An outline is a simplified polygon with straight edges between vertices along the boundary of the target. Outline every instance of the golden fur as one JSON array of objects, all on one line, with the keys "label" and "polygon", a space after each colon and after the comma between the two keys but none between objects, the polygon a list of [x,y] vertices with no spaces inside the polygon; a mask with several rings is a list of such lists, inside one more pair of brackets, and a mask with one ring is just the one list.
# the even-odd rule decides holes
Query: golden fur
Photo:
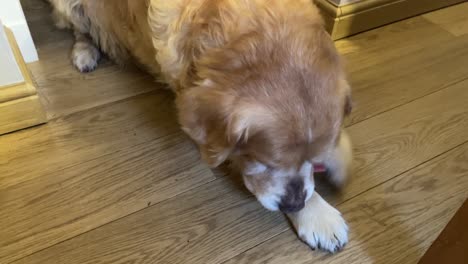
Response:
[{"label": "golden fur", "polygon": [[339,184],[344,182],[350,162],[351,146],[342,129],[343,117],[350,112],[350,88],[346,81],[339,57],[329,36],[325,31],[317,8],[308,0],[50,0],[54,7],[54,15],[59,26],[73,28],[78,39],[72,54],[76,67],[84,72],[92,66],[92,62],[75,63],[75,58],[91,58],[85,53],[83,42],[91,43],[82,36],[87,36],[105,53],[121,64],[132,59],[166,82],[176,94],[181,127],[198,145],[202,156],[209,165],[216,166],[230,158],[240,168],[246,185],[267,209],[291,212],[301,210],[314,191],[312,162],[324,163],[330,171],[332,180]]}]

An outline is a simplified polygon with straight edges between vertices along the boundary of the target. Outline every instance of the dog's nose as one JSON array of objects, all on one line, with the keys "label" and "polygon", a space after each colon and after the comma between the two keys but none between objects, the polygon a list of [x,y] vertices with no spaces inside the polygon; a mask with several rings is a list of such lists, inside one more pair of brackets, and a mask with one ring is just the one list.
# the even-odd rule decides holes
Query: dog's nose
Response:
[{"label": "dog's nose", "polygon": [[304,190],[304,185],[303,180],[299,178],[294,178],[296,179],[291,180],[286,187],[286,193],[282,198],[279,205],[279,209],[284,213],[290,213],[297,212],[304,208],[305,204],[306,193]]}]

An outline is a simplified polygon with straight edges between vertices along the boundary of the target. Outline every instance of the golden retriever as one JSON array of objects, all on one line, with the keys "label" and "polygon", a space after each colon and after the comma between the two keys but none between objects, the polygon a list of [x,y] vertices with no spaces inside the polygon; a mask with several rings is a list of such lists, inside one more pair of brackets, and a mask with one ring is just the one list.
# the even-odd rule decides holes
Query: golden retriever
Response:
[{"label": "golden retriever", "polygon": [[331,39],[324,29],[318,10],[311,0],[49,0],[54,8],[53,14],[58,27],[73,29],[76,39],[72,52],[72,63],[82,72],[95,70],[102,51],[121,65],[129,60],[135,61],[151,73],[163,79],[176,94],[180,126],[197,144],[204,160],[211,166],[217,166],[228,159],[239,168],[246,186],[266,209],[280,210],[289,216],[301,239],[314,248],[318,247],[331,252],[339,251],[348,240],[348,228],[340,213],[320,197],[314,190],[314,164],[321,164],[325,166],[333,183],[341,186],[346,179],[351,159],[351,143],[342,128],[344,118],[350,111],[350,90],[337,52]]}]

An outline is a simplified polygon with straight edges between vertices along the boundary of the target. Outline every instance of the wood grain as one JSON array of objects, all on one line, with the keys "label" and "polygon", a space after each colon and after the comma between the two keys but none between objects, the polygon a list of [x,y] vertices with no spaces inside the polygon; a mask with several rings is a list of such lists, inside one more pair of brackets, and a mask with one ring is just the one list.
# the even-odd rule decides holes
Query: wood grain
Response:
[{"label": "wood grain", "polygon": [[278,233],[286,227],[286,222],[283,215],[271,213],[264,210],[254,198],[235,188],[235,184],[224,179],[219,179],[215,181],[129,216],[82,235],[22,259],[14,263],[162,263],[215,263],[236,255],[241,252]]},{"label": "wood grain", "polygon": [[[402,106],[352,126],[348,130],[353,140],[354,147],[353,176],[352,182],[344,191],[342,198],[348,199],[372,187],[408,170],[417,165],[465,142],[468,138],[468,98],[467,90],[468,80],[466,80],[434,93],[408,104]],[[396,88],[395,93],[400,92]]]},{"label": "wood grain", "polygon": [[[432,43],[437,43],[455,38],[449,33],[420,16],[408,19],[376,29],[365,32],[346,39],[335,41],[335,45],[341,54],[345,57],[345,61],[353,61],[355,64],[348,69],[351,73],[387,60],[401,57],[401,55],[407,55],[419,50]],[[424,42],[420,39],[427,39]]]},{"label": "wood grain", "polygon": [[178,128],[172,103],[172,97],[166,92],[155,92],[87,111],[83,111],[67,117],[53,120],[48,125],[18,132],[0,137],[0,195],[2,202],[0,214],[10,216],[0,220],[0,237],[4,238],[0,244],[0,262],[13,260],[51,245],[146,207],[148,203],[153,204],[212,180],[214,176],[199,158],[198,153],[191,143]]},{"label": "wood grain", "polygon": [[374,188],[363,194],[338,206],[347,219],[351,229],[351,239],[344,251],[333,256],[323,253],[312,252],[308,247],[298,241],[294,233],[288,231],[224,263],[224,264],[287,263],[398,263],[416,263],[439,233],[468,196],[468,143],[464,145],[446,153],[399,176]]},{"label": "wood grain", "polygon": [[468,199],[467,199],[453,217],[441,233],[419,261],[418,264],[437,264],[441,263],[464,264],[468,261],[468,251],[466,250],[468,247],[468,230],[466,227],[466,223],[468,223]]},{"label": "wood grain", "polygon": [[[121,68],[109,62],[101,63],[96,71],[86,74],[79,73],[72,65],[69,59],[69,54],[64,52],[56,52],[56,50],[65,51],[71,44],[60,43],[60,45],[39,50],[40,61],[29,64],[33,76],[37,84],[40,95],[46,109],[49,119],[56,118],[105,104],[114,102],[157,89],[161,89],[163,86],[155,82],[154,78],[132,67],[125,68]],[[51,55],[47,55],[50,51]]]},{"label": "wood grain", "polygon": [[[267,212],[256,202],[241,193],[223,177],[185,194],[177,196],[169,201],[156,205],[95,230],[22,259],[19,263],[120,263],[133,262],[184,263],[217,263],[224,261],[261,242],[288,229],[286,221],[280,215]],[[467,82],[451,87],[351,127],[349,131],[355,141],[356,159],[356,176],[344,191],[342,196],[330,199],[334,204],[347,200],[424,162],[467,141],[468,118],[467,97],[459,96],[465,94]],[[230,193],[237,193],[234,197]],[[171,216],[165,214],[167,210]]]},{"label": "wood grain", "polygon": [[466,2],[460,4],[443,9],[423,15],[423,17],[436,24],[443,28],[455,36],[459,36],[463,35],[468,34],[468,21],[467,17],[468,11],[468,3]]},{"label": "wood grain", "polygon": [[212,173],[200,159],[195,148],[179,129],[175,117],[171,96],[164,91],[140,96],[124,101],[82,112],[52,121],[47,125],[0,137],[0,172],[0,194],[2,202],[0,213],[7,216],[0,219],[0,249],[0,262],[7,262],[24,256],[144,208],[214,179]]},{"label": "wood grain", "polygon": [[468,60],[468,39],[468,35],[454,39],[448,39],[438,42],[425,41],[422,48],[415,46],[408,48],[410,53],[402,52],[398,49],[394,50],[390,48],[386,55],[378,56],[376,52],[374,57],[366,52],[359,52],[360,56],[366,58],[377,58],[367,63],[356,55],[349,55],[348,67],[352,70],[350,74],[350,82],[353,89],[353,96],[356,106],[351,117],[347,122],[348,125],[356,123],[403,104],[436,91],[441,88],[465,79],[468,75],[468,68],[464,67]]},{"label": "wood grain", "polygon": [[16,99],[12,101],[4,102],[0,103],[0,134],[11,132],[37,125],[46,122],[45,114],[39,99],[37,95],[34,95],[26,97],[20,99]]},{"label": "wood grain", "polygon": [[0,218],[0,235],[3,239],[0,243],[0,262],[5,263],[25,256],[140,210],[215,179],[205,164],[200,161],[191,142],[180,132],[156,139],[150,142],[137,145],[61,170],[55,171],[3,190],[1,214],[5,216]]},{"label": "wood grain", "polygon": [[31,85],[26,84],[28,83],[23,82],[22,83],[5,86],[0,87],[0,103],[2,103],[34,95],[36,95],[36,89]]},{"label": "wood grain", "polygon": [[45,126],[41,126],[0,137],[0,172],[0,190],[38,177],[94,159],[138,144],[149,143],[159,138],[179,131],[174,109],[172,97],[169,93],[161,91],[139,96],[112,104],[77,113],[51,121]]}]

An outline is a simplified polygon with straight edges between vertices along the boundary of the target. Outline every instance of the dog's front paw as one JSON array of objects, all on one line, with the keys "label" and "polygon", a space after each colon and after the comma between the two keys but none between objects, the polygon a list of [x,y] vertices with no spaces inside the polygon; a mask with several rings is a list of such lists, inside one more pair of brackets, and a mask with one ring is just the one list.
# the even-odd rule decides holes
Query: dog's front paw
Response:
[{"label": "dog's front paw", "polygon": [[308,221],[301,223],[298,227],[298,234],[301,239],[313,249],[318,248],[334,253],[340,251],[345,246],[348,241],[348,228],[346,223],[338,211],[326,215],[318,216]]},{"label": "dog's front paw", "polygon": [[343,249],[348,241],[348,226],[339,211],[338,211],[323,200],[318,194],[314,193],[303,210],[291,216],[291,219],[296,228],[299,237],[313,249],[320,249],[335,253]]},{"label": "dog's front paw", "polygon": [[100,58],[100,54],[98,49],[92,45],[88,43],[82,42],[77,42],[74,46],[72,53],[72,60],[75,67],[82,73],[94,71],[93,70],[97,67],[98,61]]}]

